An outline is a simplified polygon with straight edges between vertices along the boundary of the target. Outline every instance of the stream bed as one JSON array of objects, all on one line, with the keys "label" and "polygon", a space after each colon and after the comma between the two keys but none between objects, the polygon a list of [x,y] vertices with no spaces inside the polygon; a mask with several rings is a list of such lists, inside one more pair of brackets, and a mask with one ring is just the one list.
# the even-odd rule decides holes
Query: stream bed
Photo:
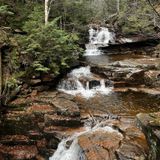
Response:
[{"label": "stream bed", "polygon": [[[160,111],[160,107],[159,72],[159,58],[153,58],[146,54],[142,54],[142,50],[136,52],[131,50],[129,52],[121,49],[118,53],[114,51],[109,53],[99,49],[99,47],[107,46],[115,43],[115,35],[106,28],[102,27],[98,30],[90,28],[89,32],[90,36],[89,38],[90,42],[86,46],[86,50],[84,56],[85,62],[80,66],[72,70],[58,82],[56,90],[51,89],[38,92],[36,88],[26,96],[20,96],[9,104],[10,106],[6,113],[2,114],[0,122],[0,159],[9,160],[13,159],[18,160],[34,159],[39,160],[147,160],[151,157],[149,145],[147,139],[144,134],[138,126],[137,119],[137,114],[142,113],[151,113]],[[129,39],[123,39],[130,43],[133,42]]]},{"label": "stream bed", "polygon": [[[131,61],[150,58],[147,55],[131,53],[118,55],[116,54],[106,54],[99,49],[100,46],[106,45],[110,42],[114,43],[114,34],[110,33],[108,29],[101,28],[99,32],[92,29],[90,29],[90,43],[86,45],[86,50],[85,54],[86,62],[91,66],[83,66],[68,73],[66,77],[59,83],[58,88],[59,91],[69,94],[75,97],[74,100],[80,108],[81,112],[81,118],[84,119],[84,131],[76,132],[72,135],[62,140],[53,156],[49,160],[92,160],[96,159],[101,160],[105,159],[109,160],[118,159],[147,159],[149,151],[148,151],[145,138],[141,135],[141,131],[137,130],[135,117],[139,113],[152,113],[160,110],[160,97],[141,92],[134,92],[129,90],[126,92],[117,92],[115,88],[113,80],[104,74],[92,73],[91,68],[93,66],[98,66],[108,68],[116,62],[130,59]],[[128,70],[137,70],[132,65]],[[128,131],[135,132],[135,134],[133,133],[128,135]],[[139,142],[141,143],[138,148],[136,146]],[[90,119],[91,117],[90,123],[85,123]],[[125,73],[121,72],[122,76]],[[115,139],[117,143],[115,143]]]}]

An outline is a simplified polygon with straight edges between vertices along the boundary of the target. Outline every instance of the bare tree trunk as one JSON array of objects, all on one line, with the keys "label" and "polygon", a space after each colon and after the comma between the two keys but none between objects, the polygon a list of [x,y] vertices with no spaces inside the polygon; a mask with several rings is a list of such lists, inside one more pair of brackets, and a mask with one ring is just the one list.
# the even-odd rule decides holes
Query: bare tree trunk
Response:
[{"label": "bare tree trunk", "polygon": [[48,23],[49,15],[51,7],[51,4],[56,0],[45,0],[45,25]]},{"label": "bare tree trunk", "polygon": [[48,22],[49,14],[49,0],[45,0],[45,26]]}]

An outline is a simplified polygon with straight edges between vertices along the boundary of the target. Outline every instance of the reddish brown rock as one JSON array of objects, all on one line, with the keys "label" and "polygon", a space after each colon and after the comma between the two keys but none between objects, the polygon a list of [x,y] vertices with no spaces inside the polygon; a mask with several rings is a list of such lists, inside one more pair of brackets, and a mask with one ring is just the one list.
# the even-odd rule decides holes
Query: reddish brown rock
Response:
[{"label": "reddish brown rock", "polygon": [[87,159],[88,160],[111,160],[116,159],[116,155],[114,153],[116,150],[117,149],[119,148],[121,140],[123,139],[122,135],[115,131],[113,132],[109,132],[101,130],[99,130],[92,133],[90,133],[80,136],[78,140],[78,143],[82,149]]},{"label": "reddish brown rock", "polygon": [[145,160],[148,155],[149,148],[148,147],[146,139],[144,135],[138,128],[134,127],[127,127],[125,130],[125,139],[121,142],[121,146],[120,147],[116,152],[117,155],[120,160],[128,159],[139,160]]},{"label": "reddish brown rock", "polygon": [[16,144],[22,144],[20,145],[24,144],[22,145],[27,144],[29,144],[29,137],[22,135],[7,135],[5,136],[1,136],[0,139],[0,143],[3,144],[11,145]]},{"label": "reddish brown rock", "polygon": [[77,104],[70,100],[68,100],[64,98],[58,98],[54,101],[53,105],[54,103],[54,105],[57,109],[57,114],[67,116],[75,117],[79,117],[80,115],[79,106],[78,108]]},{"label": "reddish brown rock", "polygon": [[36,130],[29,130],[31,131],[27,131],[29,132],[27,133],[30,139],[37,140],[38,140],[42,139],[43,135],[42,133]]},{"label": "reddish brown rock", "polygon": [[11,158],[10,159],[22,160],[23,159],[31,159],[35,158],[38,153],[37,148],[34,146],[12,146],[14,147],[8,146],[0,145],[0,153],[4,155],[8,155],[6,156]]},{"label": "reddish brown rock", "polygon": [[43,113],[54,112],[54,110],[52,106],[50,105],[45,105],[35,104],[33,105],[29,107],[28,107],[26,111],[28,111],[26,112],[31,114],[32,113]]},{"label": "reddish brown rock", "polygon": [[70,127],[77,126],[81,125],[80,117],[71,117],[59,115],[50,115],[46,114],[44,118],[45,120],[45,125],[48,126],[52,125],[61,126],[66,126]]},{"label": "reddish brown rock", "polygon": [[46,148],[47,142],[45,138],[44,138],[40,140],[37,140],[37,148],[39,149]]}]

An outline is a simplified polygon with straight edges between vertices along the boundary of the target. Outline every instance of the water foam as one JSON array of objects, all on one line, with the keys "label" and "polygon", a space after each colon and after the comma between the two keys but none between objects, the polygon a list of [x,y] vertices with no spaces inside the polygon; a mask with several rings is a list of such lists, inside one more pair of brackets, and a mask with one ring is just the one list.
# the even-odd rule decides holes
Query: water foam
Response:
[{"label": "water foam", "polygon": [[93,97],[97,94],[101,94],[105,95],[109,94],[112,90],[112,87],[106,87],[104,79],[99,79],[99,85],[95,86],[91,88],[89,86],[90,81],[94,80],[95,76],[91,73],[90,68],[89,66],[85,67],[81,67],[77,69],[75,69],[67,75],[67,78],[62,80],[59,84],[58,86],[58,90],[61,91],[62,91],[68,94],[75,95],[73,96],[79,95],[83,97],[88,99],[89,98]]},{"label": "water foam", "polygon": [[86,45],[85,57],[86,56],[95,56],[103,54],[103,52],[101,52],[98,48],[101,46],[108,46],[110,42],[111,43],[114,43],[114,40],[115,34],[109,31],[108,28],[102,27],[100,27],[100,28],[96,30],[92,28],[89,29],[89,44]]},{"label": "water foam", "polygon": [[[95,131],[107,132],[111,133],[115,132],[121,136],[122,138],[123,136],[119,132],[108,126],[104,126],[103,123],[103,122],[99,123],[94,127],[92,129],[90,126],[86,127],[85,131],[79,132],[80,133],[75,133],[71,136],[67,138],[62,140],[59,144],[57,149],[53,156],[48,159],[51,160],[85,160],[85,156],[82,150],[78,144],[78,137],[85,134],[90,133],[97,132]],[[71,144],[68,148],[67,146],[67,142],[71,142]]]}]

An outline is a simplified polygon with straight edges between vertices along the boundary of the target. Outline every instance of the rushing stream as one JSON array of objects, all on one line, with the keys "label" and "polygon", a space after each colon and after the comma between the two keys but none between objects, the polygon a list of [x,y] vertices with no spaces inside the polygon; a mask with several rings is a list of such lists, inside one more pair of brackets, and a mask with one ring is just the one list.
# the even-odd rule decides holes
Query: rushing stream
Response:
[{"label": "rushing stream", "polygon": [[[49,160],[85,160],[85,154],[84,156],[83,151],[80,147],[78,143],[78,138],[82,135],[84,135],[88,133],[93,133],[97,131],[112,133],[116,132],[119,136],[124,137],[119,132],[108,126],[104,126],[102,121],[101,123],[99,123],[92,128],[89,126],[85,127],[85,131],[84,131],[77,133],[76,133],[71,136],[67,138],[62,140],[58,146],[58,148],[54,154]],[[66,144],[70,143],[71,141],[71,145],[69,146]]]},{"label": "rushing stream", "polygon": [[[88,99],[95,96],[95,95],[100,94],[106,95],[110,93],[112,89],[111,83],[97,75],[94,75],[90,70],[90,66],[85,66],[87,67],[81,67],[77,69],[72,70],[70,73],[68,73],[67,77],[60,82],[58,86],[58,90],[62,91],[69,94],[75,95],[79,95]],[[107,126],[103,127],[98,124],[93,128],[91,130],[91,127],[86,127],[86,130],[82,132],[73,134],[72,136],[62,140],[58,146],[58,149],[50,159],[51,160],[85,160],[85,156],[84,156],[82,151],[78,144],[78,137],[88,132],[93,132],[99,130],[101,130],[111,132],[117,132],[112,129],[112,128]],[[108,45],[109,43],[114,41],[114,34],[110,32],[109,32],[108,28],[103,28],[103,27],[98,30],[94,30],[93,28],[90,28],[89,33],[89,44],[86,45],[86,49],[85,56],[95,56],[103,54],[98,48],[100,46],[104,45]],[[68,148],[67,145],[68,142],[72,142],[70,146]]]},{"label": "rushing stream", "polygon": [[109,83],[108,85],[108,81],[97,76],[91,73],[90,68],[89,66],[85,67],[81,67],[77,69],[75,69],[70,73],[68,74],[66,79],[63,79],[60,83],[58,87],[59,90],[72,95],[80,95],[86,98],[90,98],[97,94],[105,94],[105,95],[111,92],[112,90],[112,85],[111,87]]},{"label": "rushing stream", "polygon": [[[62,91],[69,94],[76,95],[80,95],[86,98],[90,98],[95,96],[97,94],[102,94],[106,95],[112,91],[112,88],[110,84],[108,81],[96,75],[92,74],[90,70],[90,66],[86,66],[88,67],[81,67],[77,69],[75,69],[70,73],[67,76],[67,78],[62,80],[58,86],[58,90]],[[114,40],[114,33],[109,32],[108,28],[101,27],[99,30],[96,30],[92,28],[89,29],[89,44],[86,45],[85,57],[86,56],[95,56],[103,54],[98,48],[98,47],[104,45],[108,45],[111,41],[113,44]]]},{"label": "rushing stream", "polygon": [[[79,96],[85,98],[84,102],[80,100],[79,103],[83,109],[82,108],[82,113],[86,114],[88,109],[94,114],[100,113],[101,114],[113,114],[125,116],[134,116],[138,113],[142,111],[143,112],[147,112],[154,111],[154,108],[158,108],[157,105],[158,105],[157,100],[142,94],[138,94],[126,93],[127,94],[115,93],[113,91],[113,85],[109,80],[105,79],[98,75],[92,73],[89,66],[82,66],[84,67],[77,68],[68,73],[66,77],[62,79],[58,85],[57,89],[68,94],[74,95],[78,99]],[[67,138],[65,138],[59,143],[58,147],[53,156],[48,159],[51,160],[86,160],[85,155],[82,149],[79,144],[79,137],[89,133],[100,132],[107,132],[111,133],[115,132],[121,137],[121,133],[109,126],[103,125],[103,119],[101,123],[97,122],[93,126],[87,125],[83,131],[75,133]],[[111,43],[114,43],[115,33],[109,32],[108,28],[101,27],[100,29],[96,30],[92,28],[89,29],[89,44],[86,44],[86,48],[85,55],[88,62],[90,61],[95,64],[100,64],[104,65],[104,64],[108,63],[109,59],[104,55],[102,51],[99,50],[99,47],[104,45],[107,46]],[[111,55],[112,61],[116,61],[117,57]],[[122,54],[117,58],[120,60],[125,58]],[[128,39],[121,39],[128,43],[132,40]],[[136,58],[142,58],[138,57],[128,55],[129,57]],[[152,103],[152,100],[157,103]]]}]

